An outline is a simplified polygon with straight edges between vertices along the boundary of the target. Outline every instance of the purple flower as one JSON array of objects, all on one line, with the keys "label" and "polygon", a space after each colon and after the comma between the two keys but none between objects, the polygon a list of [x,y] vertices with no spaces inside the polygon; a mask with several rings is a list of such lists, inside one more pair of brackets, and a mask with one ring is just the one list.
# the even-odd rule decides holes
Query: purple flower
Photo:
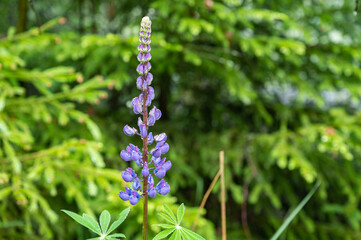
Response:
[{"label": "purple flower", "polygon": [[126,161],[130,161],[132,158],[131,154],[128,152],[124,150],[122,150],[120,154],[121,158]]},{"label": "purple flower", "polygon": [[164,181],[166,180],[163,179],[157,184],[156,189],[159,194],[164,195],[168,194],[170,190],[170,187],[168,183]]},{"label": "purple flower", "polygon": [[166,133],[162,133],[160,134],[155,136],[154,139],[158,142],[163,142],[167,140],[167,136]]},{"label": "purple flower", "polygon": [[140,133],[142,138],[146,137],[147,135],[147,129],[145,124],[141,124],[139,127],[140,129]]},{"label": "purple flower", "polygon": [[158,178],[162,178],[166,175],[166,171],[165,168],[164,168],[161,166],[157,167],[154,171],[154,173]]},{"label": "purple flower", "polygon": [[[148,112],[148,107],[150,107],[155,96],[154,88],[150,86],[153,80],[153,75],[150,73],[151,67],[150,61],[152,57],[150,53],[151,49],[150,45],[151,27],[151,20],[145,16],[142,20],[139,38],[139,43],[138,48],[139,52],[137,56],[139,63],[136,69],[140,76],[137,78],[136,83],[137,88],[142,91],[139,96],[133,98],[132,103],[134,114],[140,114],[143,116],[138,118],[138,122],[139,132],[134,128],[127,125],[123,128],[125,134],[129,136],[138,135],[142,138],[143,142],[142,149],[151,149],[142,153],[138,147],[130,143],[125,150],[121,150],[120,157],[126,161],[135,161],[137,166],[141,168],[141,174],[143,178],[140,179],[132,169],[128,168],[120,174],[125,182],[132,182],[132,189],[126,186],[124,191],[120,191],[119,196],[122,200],[127,201],[129,200],[130,204],[134,205],[138,203],[140,198],[147,194],[151,197],[155,197],[158,193],[164,195],[170,191],[170,185],[162,178],[155,187],[154,177],[163,178],[172,166],[171,162],[160,156],[169,151],[169,145],[166,143],[167,137],[166,133],[162,133],[153,137],[153,133],[149,132],[149,127],[154,125],[156,121],[160,119],[161,115],[161,111],[155,106]],[[141,180],[145,178],[148,180],[142,187]],[[153,144],[154,140],[156,141],[156,146],[152,148],[149,145]],[[143,122],[142,119],[148,119]],[[152,159],[148,160],[150,155]]]},{"label": "purple flower", "polygon": [[142,174],[145,178],[146,177],[149,175],[148,163],[146,162],[145,161],[144,166],[142,170]]},{"label": "purple flower", "polygon": [[147,139],[148,137],[148,144],[151,145],[152,144],[154,140],[152,132],[149,133]]},{"label": "purple flower", "polygon": [[136,97],[132,100],[133,110],[135,114],[138,114],[142,112],[142,102],[138,99],[140,98]]},{"label": "purple flower", "polygon": [[151,73],[147,73],[145,81],[148,86],[150,85],[153,79],[153,75]]},{"label": "purple flower", "polygon": [[124,180],[124,181],[129,182],[130,182],[137,176],[133,170],[134,169],[128,168],[124,171],[123,171],[121,175]]},{"label": "purple flower", "polygon": [[161,156],[161,152],[160,148],[157,148],[152,151],[152,155],[157,158],[159,158]]},{"label": "purple flower", "polygon": [[155,188],[151,185],[148,190],[148,195],[152,198],[154,198],[156,196],[156,192],[157,193]]},{"label": "purple flower", "polygon": [[133,182],[132,186],[133,190],[138,190],[141,186],[139,179],[140,178],[136,178]]},{"label": "purple flower", "polygon": [[124,133],[129,136],[133,136],[136,132],[137,134],[137,130],[134,128],[132,128],[127,125],[125,125],[125,127],[123,129]]},{"label": "purple flower", "polygon": [[153,108],[149,113],[149,114],[154,116],[156,120],[159,120],[161,116],[161,111],[154,106]]},{"label": "purple flower", "polygon": [[133,205],[137,204],[139,201],[140,196],[136,191],[132,191],[132,194],[129,199],[130,204]]},{"label": "purple flower", "polygon": [[119,196],[122,200],[126,201],[129,200],[130,196],[131,196],[132,190],[130,188],[126,187],[125,188],[126,191],[124,192],[125,191],[121,191],[119,192]]}]

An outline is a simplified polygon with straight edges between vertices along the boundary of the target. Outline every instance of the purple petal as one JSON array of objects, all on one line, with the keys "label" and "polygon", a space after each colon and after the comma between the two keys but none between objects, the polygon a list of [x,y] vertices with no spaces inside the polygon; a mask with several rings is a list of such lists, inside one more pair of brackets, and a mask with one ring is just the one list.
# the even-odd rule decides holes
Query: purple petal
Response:
[{"label": "purple petal", "polygon": [[137,66],[136,71],[139,73],[137,74],[144,75],[145,71],[145,69],[146,69],[148,68],[144,68],[146,67],[141,63]]},{"label": "purple petal", "polygon": [[161,153],[164,154],[168,152],[169,151],[169,147],[168,143],[164,143],[160,148],[161,149]]},{"label": "purple petal", "polygon": [[142,124],[138,127],[140,128],[141,137],[143,138],[147,136],[147,129],[145,125],[146,124]]},{"label": "purple petal", "polygon": [[148,126],[153,126],[155,123],[155,117],[153,115],[149,115],[148,120]]},{"label": "purple petal", "polygon": [[122,150],[120,154],[121,158],[126,161],[130,161],[132,158],[132,157],[127,151],[123,150]]},{"label": "purple petal", "polygon": [[152,176],[153,175],[149,175],[148,178],[148,184],[150,185],[154,185],[154,180]]},{"label": "purple petal", "polygon": [[152,144],[154,139],[153,136],[152,132],[149,133],[147,139],[148,137],[148,144]]},{"label": "purple petal", "polygon": [[135,179],[132,185],[133,189],[136,190],[137,190],[141,187],[139,179],[137,179],[139,178]]},{"label": "purple petal", "polygon": [[166,133],[162,133],[158,135],[157,135],[154,137],[155,141],[160,142],[166,141],[167,140],[167,136]]},{"label": "purple petal", "polygon": [[140,200],[136,197],[132,195],[129,200],[130,204],[132,205],[136,205],[139,201]]},{"label": "purple petal", "polygon": [[119,194],[119,196],[122,200],[127,201],[129,200],[129,195],[123,191],[120,191]]},{"label": "purple petal", "polygon": [[125,171],[124,170],[121,174],[122,177],[125,182],[131,182],[133,180],[133,176],[127,172]]},{"label": "purple petal", "polygon": [[151,73],[147,73],[146,78],[146,84],[149,85],[150,85],[153,79],[153,75]]},{"label": "purple petal", "polygon": [[125,125],[123,129],[124,133],[129,136],[132,136],[138,131],[134,128],[132,128],[127,125]]},{"label": "purple petal", "polygon": [[146,177],[149,175],[149,171],[148,167],[144,167],[142,170],[142,174],[145,178]]},{"label": "purple petal", "polygon": [[137,83],[136,81],[137,85],[137,88],[141,90],[142,90],[143,86],[143,80],[141,76],[137,78]]},{"label": "purple petal", "polygon": [[168,171],[172,166],[171,162],[169,161],[168,161],[164,163],[162,167],[165,168],[166,171]]},{"label": "purple petal", "polygon": [[168,194],[170,191],[170,187],[168,183],[165,183],[163,187],[158,191],[160,193],[158,194],[164,195]]},{"label": "purple petal", "polygon": [[166,170],[162,167],[158,168],[160,169],[156,168],[154,171],[154,174],[159,178],[163,178],[165,176],[166,172]]},{"label": "purple petal", "polygon": [[148,96],[150,96],[151,100],[153,100],[155,96],[153,87],[149,86],[147,90],[148,90]]},{"label": "purple petal", "polygon": [[152,198],[154,198],[155,197],[157,192],[156,192],[155,188],[151,188],[148,192],[148,195]]},{"label": "purple petal", "polygon": [[160,148],[157,148],[157,149],[153,151],[152,155],[157,158],[159,158],[161,156],[161,152]]}]

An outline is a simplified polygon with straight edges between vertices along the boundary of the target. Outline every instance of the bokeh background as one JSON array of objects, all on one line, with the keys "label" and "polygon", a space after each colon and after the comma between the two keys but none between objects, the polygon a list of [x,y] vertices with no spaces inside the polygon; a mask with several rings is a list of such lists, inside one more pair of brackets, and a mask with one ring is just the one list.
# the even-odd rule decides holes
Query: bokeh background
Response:
[{"label": "bokeh background", "polygon": [[[184,223],[189,227],[193,222],[204,193],[218,170],[218,152],[224,149],[227,196],[227,230],[229,239],[268,239],[318,180],[320,188],[283,234],[281,239],[345,239],[361,239],[361,160],[361,68],[361,16],[354,15],[355,1],[335,0],[181,0],[125,1],[109,0],[66,0],[58,1],[36,0],[0,0],[0,239],[84,239],[93,235],[59,210],[65,209],[97,216],[104,209],[110,210],[114,218],[128,205],[118,198],[118,193],[125,186],[119,172],[128,166],[118,154],[130,142],[141,143],[123,135],[124,124],[136,124],[137,115],[133,114],[130,101],[139,93],[135,85],[139,23],[146,14],[152,19],[152,69],[156,98],[155,103],[164,114],[152,132],[167,132],[171,150],[167,155],[174,165],[166,177],[171,186],[171,195],[150,200],[150,233],[153,237],[160,229],[152,224],[160,222],[156,212],[161,210],[161,203],[167,203],[175,210],[176,205],[184,202],[188,208]],[[196,230],[208,240],[220,239],[220,186],[216,183]],[[129,218],[118,229],[133,240],[141,239],[142,208],[140,204],[132,208]],[[37,26],[42,25],[40,35]]]}]

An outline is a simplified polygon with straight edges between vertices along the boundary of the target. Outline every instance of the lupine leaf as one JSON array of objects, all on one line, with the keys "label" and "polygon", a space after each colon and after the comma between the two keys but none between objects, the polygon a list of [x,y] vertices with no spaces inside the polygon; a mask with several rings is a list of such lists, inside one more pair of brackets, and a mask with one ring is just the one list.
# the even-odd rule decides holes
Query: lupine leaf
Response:
[{"label": "lupine leaf", "polygon": [[125,238],[127,237],[123,234],[121,233],[116,233],[116,234],[109,235],[108,237],[113,237],[120,238],[118,237]]},{"label": "lupine leaf", "polygon": [[190,237],[191,240],[204,240],[206,239],[201,236],[195,233],[188,229],[184,228],[182,228],[183,232]]},{"label": "lupine leaf", "polygon": [[99,220],[102,232],[102,233],[106,233],[107,229],[108,229],[111,218],[110,213],[106,210],[104,210],[101,214]]},{"label": "lupine leaf", "polygon": [[181,233],[179,229],[176,229],[174,233],[173,233],[169,239],[170,240],[181,240]]},{"label": "lupine leaf", "polygon": [[101,232],[100,227],[97,221],[92,217],[84,213],[83,214],[83,218],[89,222],[90,225],[91,223],[92,229],[92,230],[99,234],[100,236],[101,234]]},{"label": "lupine leaf", "polygon": [[158,215],[167,221],[173,224],[175,224],[177,223],[173,221],[169,216],[164,213],[160,212],[159,214],[158,212]]},{"label": "lupine leaf", "polygon": [[93,229],[93,226],[85,219],[81,216],[73,212],[65,210],[60,210],[62,211],[68,215],[72,218],[77,222],[85,227],[86,227],[94,232],[98,234],[100,234],[100,231],[99,233],[95,230],[97,229]]},{"label": "lupine leaf", "polygon": [[184,215],[185,207],[183,203],[179,206],[179,207],[177,211],[177,216],[178,224],[179,226],[182,220]]},{"label": "lupine leaf", "polygon": [[175,231],[175,228],[171,229],[168,229],[161,232],[156,235],[153,239],[153,240],[157,240],[162,239],[166,237],[171,234],[171,233]]},{"label": "lupine leaf", "polygon": [[154,224],[155,226],[159,226],[163,228],[171,228],[176,227],[174,225],[166,224]]},{"label": "lupine leaf", "polygon": [[110,227],[106,233],[107,234],[108,234],[114,230],[125,220],[129,213],[130,209],[131,208],[126,208],[126,209],[122,211],[119,215],[118,221],[117,219],[114,223],[113,221],[113,223]]},{"label": "lupine leaf", "polygon": [[171,210],[167,205],[163,204],[163,206],[167,214],[171,217],[175,224],[176,222],[177,224],[177,222],[176,218],[174,214]]}]

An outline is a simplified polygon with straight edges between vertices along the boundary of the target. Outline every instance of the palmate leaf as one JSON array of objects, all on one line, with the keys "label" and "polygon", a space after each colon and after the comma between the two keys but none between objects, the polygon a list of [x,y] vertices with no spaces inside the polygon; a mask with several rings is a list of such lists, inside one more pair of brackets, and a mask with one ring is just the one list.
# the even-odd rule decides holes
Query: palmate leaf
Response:
[{"label": "palmate leaf", "polygon": [[100,224],[92,217],[86,214],[83,214],[83,216],[81,216],[73,212],[65,210],[61,210],[65,213],[75,220],[75,221],[91,230],[101,236],[99,237],[88,239],[89,240],[105,239],[112,240],[116,240],[119,238],[126,238],[125,234],[120,233],[116,233],[108,236],[108,234],[112,232],[114,230],[125,220],[129,213],[130,209],[131,208],[127,208],[120,213],[119,216],[118,220],[117,220],[111,225],[109,229],[108,229],[110,221],[111,221],[111,217],[110,213],[106,210],[103,211],[100,216],[99,219]]},{"label": "palmate leaf", "polygon": [[181,227],[180,225],[184,215],[185,209],[185,207],[183,203],[182,203],[179,207],[177,211],[177,219],[174,214],[167,205],[163,204],[166,213],[158,213],[162,218],[171,223],[172,224],[156,224],[156,226],[159,226],[163,228],[169,228],[161,232],[152,239],[155,240],[162,239],[164,238],[171,234],[172,234],[169,239],[170,240],[204,240],[206,239],[188,229]]}]

